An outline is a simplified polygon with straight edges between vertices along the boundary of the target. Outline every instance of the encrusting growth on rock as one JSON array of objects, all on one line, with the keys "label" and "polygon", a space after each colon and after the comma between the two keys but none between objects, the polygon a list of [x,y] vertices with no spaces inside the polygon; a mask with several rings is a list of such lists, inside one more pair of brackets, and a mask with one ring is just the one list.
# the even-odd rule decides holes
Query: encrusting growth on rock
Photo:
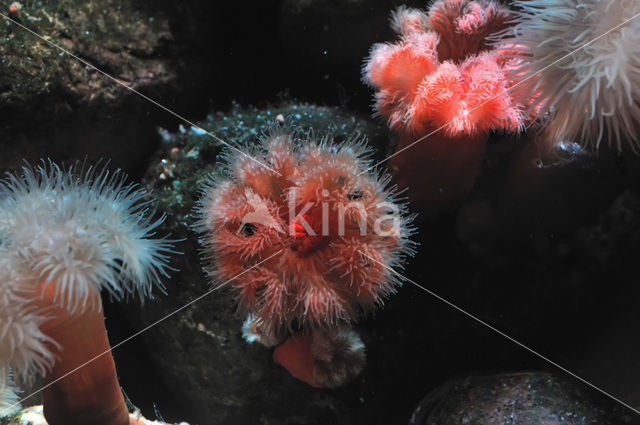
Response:
[{"label": "encrusting growth on rock", "polygon": [[24,167],[21,175],[10,174],[0,182],[0,366],[5,372],[11,367],[20,381],[27,381],[37,374],[45,375],[44,414],[50,425],[90,424],[123,425],[139,423],[130,417],[118,382],[104,323],[100,293],[104,289],[115,299],[134,294],[142,300],[149,295],[154,287],[162,288],[159,278],[166,274],[168,257],[172,250],[172,241],[162,238],[153,238],[155,230],[164,218],[152,219],[146,193],[132,184],[125,184],[123,174],[90,168],[85,172],[72,168],[65,170],[50,162],[34,168]]}]

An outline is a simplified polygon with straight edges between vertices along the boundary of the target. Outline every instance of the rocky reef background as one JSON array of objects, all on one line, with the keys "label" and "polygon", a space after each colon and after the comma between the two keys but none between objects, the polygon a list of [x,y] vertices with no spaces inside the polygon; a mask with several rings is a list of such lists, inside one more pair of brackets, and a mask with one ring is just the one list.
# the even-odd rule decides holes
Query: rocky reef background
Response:
[{"label": "rocky reef background", "polygon": [[[199,424],[405,424],[449,424],[473,414],[486,424],[495,408],[484,396],[499,387],[502,400],[525,400],[512,423],[535,423],[564,412],[563,423],[639,423],[631,412],[409,283],[378,312],[358,327],[367,346],[367,367],[357,380],[338,390],[317,390],[297,381],[271,360],[271,350],[245,343],[240,334],[242,318],[235,316],[235,299],[223,290],[212,293],[113,351],[126,396],[148,417]],[[638,158],[605,151],[596,156],[568,152],[565,161],[538,168],[524,138],[494,136],[476,189],[458,210],[433,218],[419,217],[419,252],[403,274],[635,407],[640,405],[640,322],[637,312],[640,289],[637,284],[640,249],[640,195]],[[388,13],[399,4],[423,8],[422,1],[352,0],[287,0],[251,3],[199,0],[178,2],[168,1],[20,1],[21,9],[8,16],[229,143],[251,142],[281,114],[292,125],[332,131],[338,140],[357,130],[367,136],[381,159],[395,142],[383,124],[370,117],[371,91],[360,82],[360,67],[372,43],[389,40]],[[149,303],[105,303],[111,342],[115,344],[210,290],[199,261],[197,239],[190,227],[199,182],[215,167],[221,144],[173,115],[65,54],[0,16],[0,170],[12,170],[45,157],[65,162],[106,159],[157,194],[159,210],[167,213],[166,228],[182,242],[174,276],[165,282],[168,291]],[[537,396],[523,396],[523,387],[532,388]],[[10,2],[3,2],[2,13],[7,13]],[[549,410],[528,408],[542,404]]]}]

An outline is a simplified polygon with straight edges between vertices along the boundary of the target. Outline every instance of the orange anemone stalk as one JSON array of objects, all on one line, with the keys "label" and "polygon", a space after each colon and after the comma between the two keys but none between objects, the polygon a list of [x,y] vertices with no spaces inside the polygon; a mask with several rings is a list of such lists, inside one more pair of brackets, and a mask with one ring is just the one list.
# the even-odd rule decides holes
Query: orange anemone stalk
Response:
[{"label": "orange anemone stalk", "polygon": [[91,308],[78,312],[72,312],[55,304],[55,283],[45,288],[32,303],[45,309],[52,318],[40,327],[43,333],[56,342],[56,347],[51,350],[57,359],[45,377],[45,388],[43,392],[44,413],[49,425],[63,424],[72,425],[95,424],[124,425],[129,424],[129,415],[117,377],[114,361],[111,352],[101,308]]},{"label": "orange anemone stalk", "polygon": [[365,346],[356,331],[347,327],[333,327],[294,334],[274,350],[274,362],[286,368],[292,376],[312,386],[320,388],[334,388],[345,384],[357,377],[364,367],[366,361]]}]

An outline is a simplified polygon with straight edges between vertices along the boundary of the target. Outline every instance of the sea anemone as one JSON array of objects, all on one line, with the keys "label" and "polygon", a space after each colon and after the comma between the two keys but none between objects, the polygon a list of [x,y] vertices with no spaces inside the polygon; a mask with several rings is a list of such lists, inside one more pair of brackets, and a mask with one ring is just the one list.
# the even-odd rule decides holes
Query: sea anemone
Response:
[{"label": "sea anemone", "polygon": [[390,159],[391,167],[395,169],[399,184],[410,187],[409,198],[422,207],[436,210],[458,200],[472,188],[484,156],[485,146],[490,130],[503,130],[517,133],[523,128],[524,120],[520,105],[513,101],[508,90],[511,83],[504,71],[514,59],[491,46],[489,40],[507,28],[511,13],[497,2],[490,0],[441,0],[434,3],[428,13],[402,7],[392,14],[392,26],[402,39],[394,44],[382,43],[374,45],[363,69],[363,80],[376,90],[374,107],[377,114],[386,118],[390,126],[399,136],[397,151]]},{"label": "sea anemone", "polygon": [[403,205],[396,202],[393,188],[388,187],[389,180],[368,170],[370,152],[361,140],[353,139],[334,145],[329,135],[321,138],[274,127],[268,135],[261,138],[260,145],[247,151],[254,158],[269,166],[271,170],[244,155],[232,151],[226,153],[227,169],[220,175],[212,176],[199,202],[198,211],[200,218],[197,227],[202,236],[210,274],[215,282],[222,283],[234,278],[229,284],[237,293],[241,312],[252,315],[263,327],[276,333],[295,324],[305,327],[319,327],[354,321],[362,311],[371,309],[389,295],[399,283],[388,269],[366,258],[371,256],[389,267],[401,264],[405,256],[413,251],[408,237],[413,232]]},{"label": "sea anemone", "polygon": [[334,143],[329,135],[322,137],[292,131],[286,128],[273,127],[268,135],[262,137],[258,146],[244,149],[242,154],[232,151],[226,152],[226,169],[212,176],[199,202],[197,230],[201,233],[210,276],[216,284],[228,284],[237,295],[240,313],[250,316],[244,326],[245,338],[271,346],[277,344],[292,330],[326,328],[354,323],[364,312],[372,310],[391,294],[400,283],[389,269],[400,265],[413,251],[409,237],[412,232],[411,219],[389,185],[389,178],[370,171],[370,153],[363,140],[354,137],[341,143]]},{"label": "sea anemone", "polygon": [[293,335],[275,349],[274,354],[274,361],[287,369],[294,377],[315,387],[332,388],[342,385],[357,377],[364,367],[366,361],[365,346],[357,332],[347,327],[338,327],[329,329],[317,329],[310,332]]},{"label": "sea anemone", "polygon": [[125,176],[119,172],[111,173],[90,168],[85,172],[71,168],[65,170],[50,162],[36,168],[24,167],[21,175],[9,174],[0,184],[0,358],[2,367],[11,366],[22,379],[27,379],[37,373],[45,375],[44,413],[50,425],[87,424],[117,425],[130,423],[129,413],[120,390],[105,328],[100,293],[103,288],[114,298],[119,299],[126,295],[149,296],[153,287],[163,288],[158,278],[166,274],[168,256],[171,251],[171,240],[151,237],[164,218],[154,220],[148,212],[149,204],[144,191],[131,184],[124,184]]},{"label": "sea anemone", "polygon": [[603,142],[610,146],[616,146],[619,151],[630,149],[637,153],[640,142],[638,135],[640,116],[640,19],[630,19],[640,13],[640,2],[633,0],[608,1],[604,0],[515,0],[514,5],[518,7],[516,25],[510,29],[511,38],[505,41],[505,45],[522,60],[510,71],[514,80],[523,82],[518,92],[525,96],[536,93],[536,101],[530,105],[538,109],[537,115],[544,118],[546,144],[553,145],[563,142],[574,142],[590,149],[597,149]]}]

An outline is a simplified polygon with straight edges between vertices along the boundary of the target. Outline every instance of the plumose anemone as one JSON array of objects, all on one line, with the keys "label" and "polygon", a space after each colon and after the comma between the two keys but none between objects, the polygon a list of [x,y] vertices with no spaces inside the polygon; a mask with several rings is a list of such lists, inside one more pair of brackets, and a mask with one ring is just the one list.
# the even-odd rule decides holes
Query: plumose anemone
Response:
[{"label": "plumose anemone", "polygon": [[166,274],[168,257],[172,250],[171,240],[152,237],[164,218],[152,219],[146,193],[135,185],[126,183],[123,173],[90,168],[85,172],[72,167],[65,170],[50,162],[34,168],[24,167],[21,175],[9,174],[0,184],[0,367],[6,371],[10,367],[23,382],[38,373],[45,376],[44,413],[50,425],[74,424],[119,425],[142,423],[130,416],[119,385],[104,323],[100,293],[103,288],[114,298],[119,299],[127,295],[135,295],[142,299],[150,295],[154,287],[162,289],[160,277]]}]

